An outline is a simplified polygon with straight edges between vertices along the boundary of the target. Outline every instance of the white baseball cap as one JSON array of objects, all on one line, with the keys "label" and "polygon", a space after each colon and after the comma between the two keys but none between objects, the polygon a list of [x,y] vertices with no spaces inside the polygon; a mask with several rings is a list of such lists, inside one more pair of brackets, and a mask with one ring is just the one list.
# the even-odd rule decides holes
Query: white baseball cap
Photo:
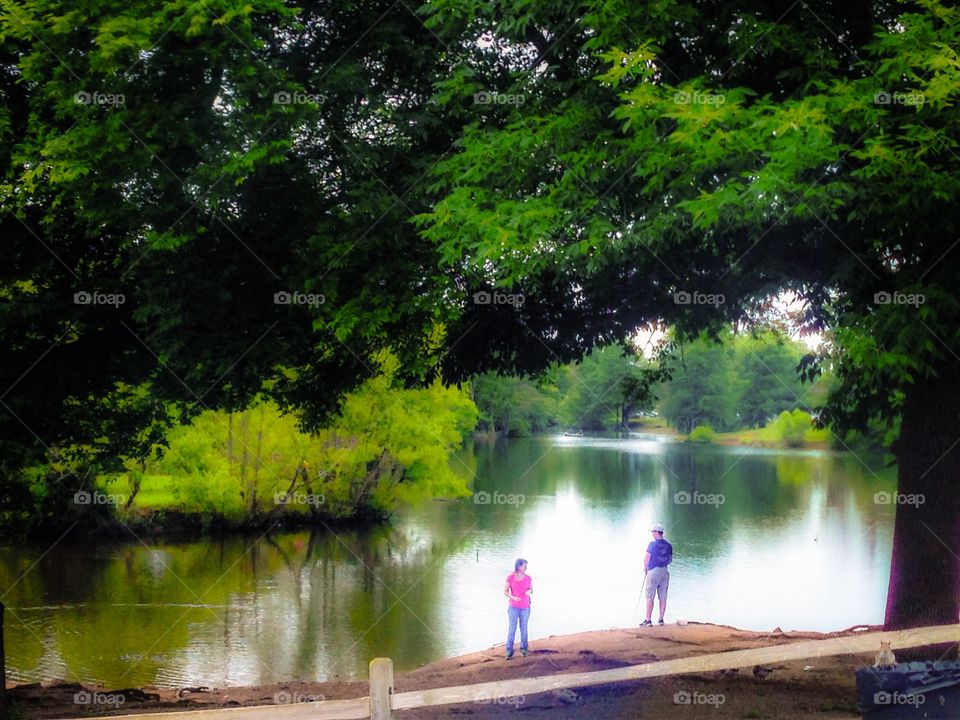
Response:
[{"label": "white baseball cap", "polygon": [[664,531],[664,527],[663,525],[659,523],[655,523],[651,528],[652,533],[653,532],[658,532],[663,533]]}]

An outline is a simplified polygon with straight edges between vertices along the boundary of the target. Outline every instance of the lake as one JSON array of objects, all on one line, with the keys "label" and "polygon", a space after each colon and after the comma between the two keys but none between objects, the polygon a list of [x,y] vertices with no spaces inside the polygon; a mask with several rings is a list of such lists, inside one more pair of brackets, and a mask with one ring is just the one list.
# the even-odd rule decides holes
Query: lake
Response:
[{"label": "lake", "polygon": [[534,588],[530,638],[635,625],[650,524],[661,521],[674,548],[667,619],[721,623],[754,630],[839,630],[860,623],[882,623],[895,512],[885,494],[895,489],[895,473],[880,456],[822,451],[782,451],[680,444],[661,436],[633,434],[628,437],[543,437],[471,444],[454,459],[454,467],[471,481],[475,496],[459,501],[431,501],[399,512],[391,525],[365,530],[305,530],[187,541],[141,539],[94,541],[66,536],[59,541],[0,547],[0,587],[5,592],[7,680],[21,682],[59,679],[117,687],[217,686],[365,677],[370,657],[390,656],[400,672],[443,657],[484,649],[504,641],[506,619],[503,583],[517,556],[527,558]]}]

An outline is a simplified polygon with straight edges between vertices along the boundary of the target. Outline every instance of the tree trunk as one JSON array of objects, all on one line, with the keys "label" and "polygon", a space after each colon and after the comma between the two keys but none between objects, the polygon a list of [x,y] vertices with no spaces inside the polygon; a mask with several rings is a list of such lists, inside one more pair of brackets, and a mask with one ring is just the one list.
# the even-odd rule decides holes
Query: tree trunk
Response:
[{"label": "tree trunk", "polygon": [[259,408],[260,412],[257,440],[256,456],[253,471],[253,479],[251,485],[251,492],[249,514],[250,518],[255,518],[258,513],[258,493],[259,471],[262,464],[262,444],[265,407],[262,403]]},{"label": "tree trunk", "polygon": [[233,411],[228,412],[228,425],[227,429],[226,452],[228,467],[233,463]]},{"label": "tree trunk", "polygon": [[243,496],[246,500],[248,509],[251,506],[253,494],[251,484],[247,476],[247,468],[250,457],[248,429],[249,431],[249,409],[240,413],[239,426],[240,441],[242,445],[242,449],[240,456],[239,480]]},{"label": "tree trunk", "polygon": [[[957,438],[960,427],[960,376],[951,369],[945,369],[932,379],[922,379],[908,391],[903,407],[901,435],[895,446],[898,462],[898,491],[892,502],[896,503],[896,516],[884,628],[888,630],[958,622],[960,615],[960,443]],[[887,498],[878,493],[876,500],[884,503]]]},{"label": "tree trunk", "polygon": [[132,470],[130,474],[131,484],[131,492],[125,505],[125,509],[131,508],[137,495],[141,489],[143,476],[146,472],[146,461],[142,458],[138,463],[139,467],[138,470]]}]

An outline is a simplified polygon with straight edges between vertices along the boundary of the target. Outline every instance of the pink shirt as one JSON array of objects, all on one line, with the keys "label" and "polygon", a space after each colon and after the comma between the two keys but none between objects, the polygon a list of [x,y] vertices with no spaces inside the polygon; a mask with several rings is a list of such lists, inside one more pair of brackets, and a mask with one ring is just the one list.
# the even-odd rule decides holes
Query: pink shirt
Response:
[{"label": "pink shirt", "polygon": [[524,609],[530,607],[530,596],[524,593],[532,588],[532,581],[530,576],[525,574],[522,579],[518,579],[515,573],[511,572],[506,579],[511,594],[521,598],[519,602],[510,599],[509,604],[515,608]]}]

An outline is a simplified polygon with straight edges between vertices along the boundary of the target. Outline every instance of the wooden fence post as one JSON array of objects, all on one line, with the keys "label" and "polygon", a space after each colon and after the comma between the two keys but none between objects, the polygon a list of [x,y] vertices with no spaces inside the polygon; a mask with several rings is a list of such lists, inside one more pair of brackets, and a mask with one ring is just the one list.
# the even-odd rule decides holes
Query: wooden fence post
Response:
[{"label": "wooden fence post", "polygon": [[370,720],[391,720],[391,703],[394,690],[394,675],[392,659],[387,658],[374,658],[369,665],[370,705]]},{"label": "wooden fence post", "polygon": [[3,635],[4,613],[5,608],[1,600],[0,603],[0,714],[6,709],[6,690],[5,667],[5,652]]}]

